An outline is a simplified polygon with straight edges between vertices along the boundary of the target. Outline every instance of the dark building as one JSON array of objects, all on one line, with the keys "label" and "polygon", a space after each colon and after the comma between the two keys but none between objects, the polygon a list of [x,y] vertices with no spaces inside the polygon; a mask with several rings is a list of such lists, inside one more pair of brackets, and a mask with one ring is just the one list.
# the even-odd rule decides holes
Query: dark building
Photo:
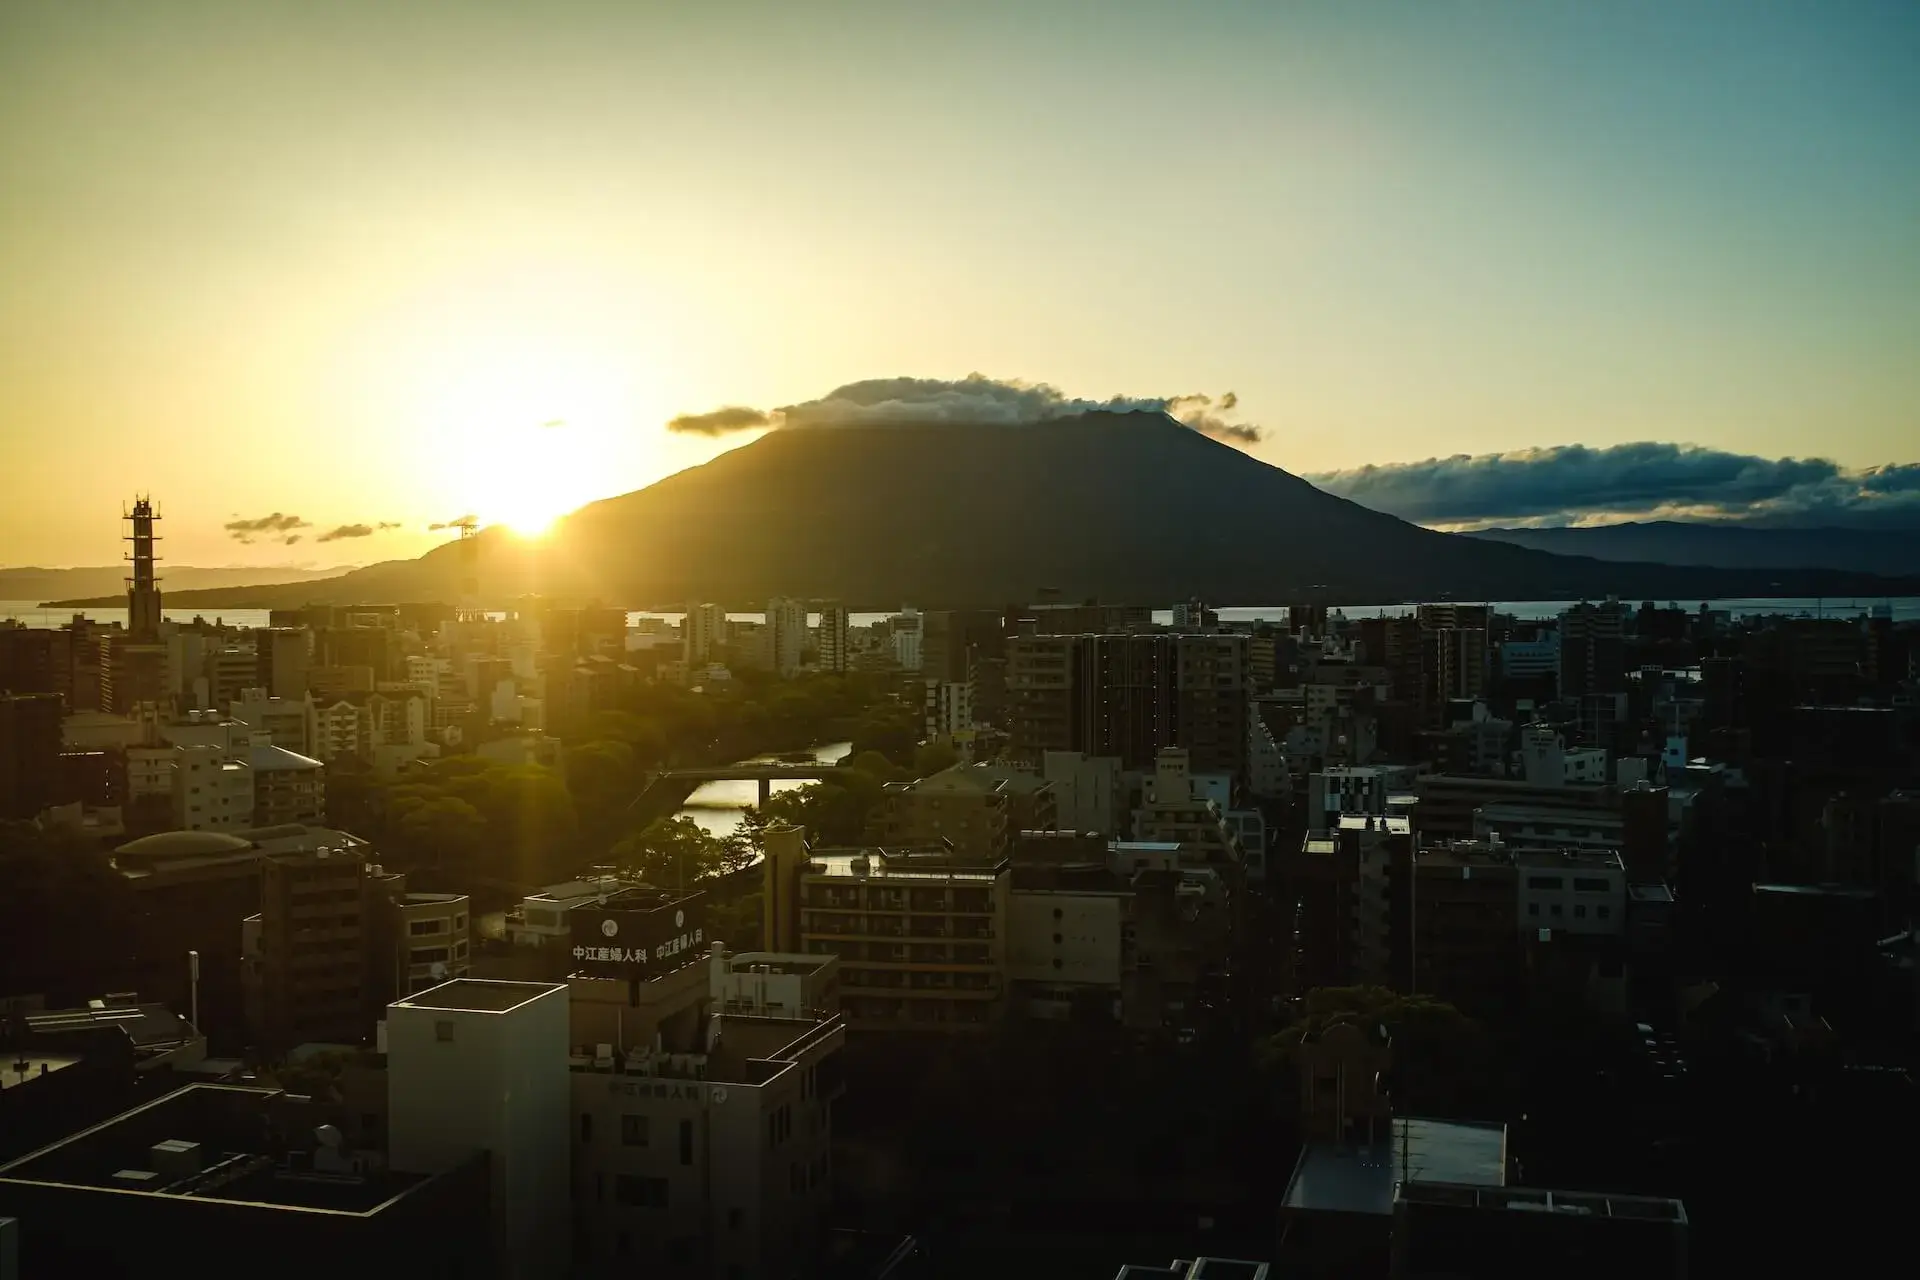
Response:
[{"label": "dark building", "polygon": [[1247,739],[1248,636],[1235,634],[1132,634],[1063,636],[1023,635],[1008,641],[1008,716],[1014,754],[1036,762],[1046,750],[1072,750],[1119,758],[1126,769],[1149,769],[1162,747],[1187,747],[1193,771],[1244,773]]},{"label": "dark building", "polygon": [[35,629],[8,622],[0,622],[0,694],[58,694],[65,697],[71,694],[72,679],[71,632],[63,630]]},{"label": "dark building", "polygon": [[1390,1273],[1394,1280],[1519,1280],[1548,1275],[1576,1280],[1614,1280],[1629,1276],[1644,1280],[1681,1280],[1687,1273],[1688,1219],[1681,1201],[1663,1198],[1430,1181],[1416,1178],[1401,1182],[1394,1191]]},{"label": "dark building", "polygon": [[314,632],[313,661],[314,666],[359,667],[371,668],[374,681],[393,680],[397,648],[395,633],[389,627],[375,627],[327,627]]},{"label": "dark building", "polygon": [[0,695],[0,819],[29,819],[61,800],[59,759],[61,754],[63,709],[60,696],[50,694]]},{"label": "dark building", "polygon": [[1595,605],[1583,601],[1559,615],[1559,693],[1562,699],[1576,702],[1588,694],[1620,694],[1627,689],[1626,608],[1614,600]]},{"label": "dark building", "polygon": [[336,1280],[344,1268],[361,1277],[447,1277],[492,1275],[488,1233],[473,1228],[489,1216],[488,1156],[480,1150],[440,1174],[420,1175],[394,1171],[377,1154],[350,1150],[341,1137],[352,1120],[319,1103],[276,1089],[194,1083],[0,1167],[0,1216],[19,1219],[20,1262],[25,1275],[126,1276],[165,1270],[164,1258],[190,1247],[193,1270],[214,1274],[256,1273],[269,1258],[274,1276]]}]

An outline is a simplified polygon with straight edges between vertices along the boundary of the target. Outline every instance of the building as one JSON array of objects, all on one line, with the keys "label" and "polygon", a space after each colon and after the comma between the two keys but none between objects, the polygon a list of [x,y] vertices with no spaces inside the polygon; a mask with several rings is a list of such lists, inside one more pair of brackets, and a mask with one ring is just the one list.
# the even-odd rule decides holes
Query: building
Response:
[{"label": "building", "polygon": [[1227,879],[1230,890],[1237,892],[1244,874],[1245,855],[1218,802],[1205,796],[1189,768],[1191,757],[1184,748],[1165,748],[1157,756],[1153,776],[1148,780],[1142,802],[1133,815],[1133,830],[1136,840],[1179,845],[1183,861],[1191,865],[1217,867]]},{"label": "building", "polygon": [[923,664],[923,641],[922,616],[918,610],[908,607],[888,619],[889,632],[895,664],[904,671],[919,672]]},{"label": "building", "polygon": [[926,740],[947,742],[963,746],[970,744],[974,729],[973,688],[970,681],[950,682],[927,680],[924,684],[924,703],[923,732]]},{"label": "building", "polygon": [[1053,785],[1042,777],[1000,766],[960,764],[916,781],[885,784],[873,821],[872,839],[886,847],[916,847],[948,844],[959,857],[990,864],[1008,856],[1014,835],[1025,830],[1055,830],[1058,818]]},{"label": "building", "polygon": [[944,846],[934,850],[870,849],[808,849],[802,830],[786,828],[768,831],[763,862],[763,937],[774,951],[837,955],[841,962],[842,1004],[852,1030],[969,1031],[991,1025],[1003,1012],[1005,996],[1002,954],[1011,864],[968,861]]},{"label": "building", "polygon": [[1054,788],[1056,824],[1060,830],[1096,833],[1113,839],[1127,835],[1130,822],[1127,786],[1117,757],[1092,757],[1080,752],[1048,751],[1042,755],[1041,774]]},{"label": "building", "polygon": [[325,764],[277,745],[260,743],[250,747],[247,758],[253,787],[253,806],[250,826],[275,826],[293,823],[319,823],[325,818]]},{"label": "building", "polygon": [[1139,1034],[1174,1033],[1191,1026],[1204,981],[1227,965],[1230,928],[1228,888],[1216,870],[1182,865],[1178,845],[1120,842],[1087,833],[1025,833],[1016,845],[1007,917],[1006,964],[1010,1010],[1019,1017],[1123,1026]]},{"label": "building", "polygon": [[1145,769],[1164,746],[1186,746],[1198,771],[1244,775],[1247,744],[1247,637],[1243,634],[1019,635],[1007,641],[1007,712],[1014,756],[1038,764],[1047,750],[1118,756],[1124,768]]},{"label": "building", "polygon": [[[730,956],[717,944],[680,951],[642,977],[576,975],[570,982],[573,1185],[576,1265],[624,1267],[670,1277],[781,1277],[801,1273],[826,1244],[831,1180],[832,1102],[843,1093],[840,1056],[846,1026],[832,1009],[754,1003],[749,994],[765,988],[775,967],[795,983],[794,1001],[830,996],[832,958]],[[620,938],[643,933],[631,921],[619,925]]]},{"label": "building", "polygon": [[1562,700],[1576,701],[1590,694],[1616,694],[1626,692],[1626,639],[1627,607],[1614,599],[1598,605],[1582,602],[1560,614],[1558,634],[1558,694]]},{"label": "building", "polygon": [[0,820],[32,818],[47,808],[68,798],[59,794],[59,759],[63,748],[62,701],[58,694],[0,694]]},{"label": "building", "polygon": [[1627,880],[1620,854],[1612,850],[1579,850],[1523,849],[1514,855],[1519,879],[1518,924],[1522,930],[1545,937],[1548,931],[1593,937],[1622,937],[1627,925]]},{"label": "building", "polygon": [[1503,1280],[1549,1275],[1577,1280],[1609,1280],[1627,1275],[1655,1280],[1683,1280],[1687,1273],[1689,1222],[1682,1202],[1668,1198],[1452,1182],[1424,1170],[1397,1184],[1392,1201],[1391,1280],[1434,1280],[1469,1277]]},{"label": "building", "polygon": [[776,597],[769,599],[766,608],[766,624],[762,639],[767,667],[780,677],[791,678],[800,672],[807,636],[807,612],[803,603],[794,599]]},{"label": "building", "polygon": [[1521,779],[1449,774],[1422,774],[1414,779],[1422,835],[1434,841],[1475,838],[1475,813],[1488,806],[1509,805],[1618,814],[1618,795],[1611,786],[1534,784]]},{"label": "building", "polygon": [[254,793],[251,766],[247,761],[234,758],[225,747],[210,744],[172,747],[171,793],[173,826],[180,831],[237,831],[254,826]]},{"label": "building", "polygon": [[1166,1266],[1143,1264],[1127,1264],[1117,1273],[1116,1280],[1268,1280],[1270,1269],[1267,1263],[1247,1260],[1202,1256],[1190,1259],[1176,1259]]},{"label": "building", "polygon": [[1307,830],[1312,831],[1327,831],[1341,815],[1368,815],[1383,816],[1388,812],[1389,780],[1387,772],[1377,767],[1357,766],[1335,766],[1309,775]]},{"label": "building", "polygon": [[369,1036],[390,988],[382,989],[392,945],[384,945],[388,901],[405,887],[404,876],[392,876],[348,850],[323,849],[260,858],[260,912],[237,926],[243,957],[249,1021],[255,1042],[274,1053],[308,1042],[357,1044]]},{"label": "building", "polygon": [[1480,807],[1473,813],[1472,838],[1479,840],[1498,838],[1515,847],[1533,846],[1570,847],[1605,852],[1619,849],[1624,841],[1625,822],[1622,810],[1519,803],[1493,803]]},{"label": "building", "polygon": [[[307,695],[311,634],[304,628],[267,627],[255,631],[256,676],[247,686],[260,688],[266,697],[296,703]],[[226,708],[229,701],[214,704]]]},{"label": "building", "polygon": [[375,989],[408,997],[445,981],[465,978],[471,974],[471,906],[466,894],[389,891],[384,900],[376,903],[384,909],[389,922],[384,929],[371,930],[375,943],[388,942],[393,969],[390,985],[382,975],[375,979]]},{"label": "building", "polygon": [[[461,1233],[484,1239],[498,1275],[511,1280],[557,1279],[570,1274],[572,1249],[571,1140],[575,1127],[569,992],[565,985],[464,979],[448,982],[392,1003],[386,1017],[389,1153],[391,1168],[419,1175],[446,1176],[483,1153],[488,1189],[486,1212],[463,1224]],[[417,1265],[421,1244],[416,1240],[408,1258]]]},{"label": "building", "polygon": [[829,600],[822,603],[820,611],[816,645],[819,670],[831,674],[843,674],[849,670],[851,654],[849,647],[849,613],[840,601]]},{"label": "building", "polygon": [[[0,1218],[19,1221],[19,1260],[26,1275],[115,1276],[151,1273],[162,1242],[192,1242],[194,1268],[213,1274],[245,1274],[269,1259],[275,1276],[306,1280],[338,1277],[345,1258],[358,1276],[389,1278],[492,1274],[486,1238],[471,1227],[489,1216],[487,1181],[493,1161],[481,1144],[467,1143],[426,1174],[343,1141],[349,1122],[337,1107],[269,1088],[195,1082],[0,1166]],[[459,1085],[436,1079],[430,1087],[458,1097]]]},{"label": "building", "polygon": [[245,690],[228,707],[232,719],[247,725],[253,743],[268,742],[302,755],[313,756],[315,708],[311,697],[304,690],[290,697],[272,696],[264,689],[256,687]]}]

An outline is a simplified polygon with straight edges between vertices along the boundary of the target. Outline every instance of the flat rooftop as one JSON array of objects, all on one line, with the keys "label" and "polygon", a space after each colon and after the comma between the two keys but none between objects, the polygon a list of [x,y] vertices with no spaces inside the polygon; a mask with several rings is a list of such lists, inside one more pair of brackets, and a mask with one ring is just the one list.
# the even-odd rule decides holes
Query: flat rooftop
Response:
[{"label": "flat rooftop", "polygon": [[[859,880],[913,883],[977,883],[990,886],[1007,864],[982,864],[978,862],[950,862],[946,853],[926,853],[905,849],[836,849],[810,851],[811,874]],[[866,871],[857,870],[855,863],[865,861]]]},{"label": "flat rooftop", "polygon": [[566,992],[566,984],[474,979],[456,979],[395,1002],[394,1006],[480,1013],[504,1013],[554,991]]},{"label": "flat rooftop", "polygon": [[1287,1211],[1302,1212],[1391,1215],[1397,1185],[1414,1180],[1496,1188],[1506,1185],[1506,1125],[1495,1122],[1461,1122],[1402,1117],[1391,1122],[1391,1139],[1363,1145],[1319,1141],[1306,1144],[1297,1163],[1282,1204]]},{"label": "flat rooftop", "polygon": [[0,1195],[8,1183],[30,1183],[117,1194],[166,1195],[310,1211],[369,1215],[428,1179],[365,1164],[357,1170],[349,1153],[326,1146],[320,1135],[327,1111],[279,1090],[219,1084],[191,1084],[0,1167]]},{"label": "flat rooftop", "polygon": [[23,1087],[38,1079],[44,1078],[81,1063],[84,1059],[71,1055],[25,1054],[10,1053],[0,1059],[0,1092]]}]

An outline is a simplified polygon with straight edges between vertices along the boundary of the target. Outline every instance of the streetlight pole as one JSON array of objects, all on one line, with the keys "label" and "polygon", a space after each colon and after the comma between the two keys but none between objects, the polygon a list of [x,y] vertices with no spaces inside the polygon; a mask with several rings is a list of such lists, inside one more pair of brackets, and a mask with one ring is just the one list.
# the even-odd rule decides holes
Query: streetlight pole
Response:
[{"label": "streetlight pole", "polygon": [[198,999],[198,991],[200,976],[200,958],[198,950],[189,950],[188,955],[190,986],[190,1020],[196,1030],[199,1030]]}]

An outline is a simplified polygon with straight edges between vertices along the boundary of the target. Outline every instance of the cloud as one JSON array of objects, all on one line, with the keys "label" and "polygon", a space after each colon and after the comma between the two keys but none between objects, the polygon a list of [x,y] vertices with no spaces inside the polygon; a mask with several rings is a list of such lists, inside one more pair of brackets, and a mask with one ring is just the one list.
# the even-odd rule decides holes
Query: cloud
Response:
[{"label": "cloud", "polygon": [[226,523],[223,528],[230,537],[244,544],[251,544],[257,536],[263,534],[284,535],[294,530],[311,527],[310,523],[296,515],[284,514],[276,511],[264,517],[252,518],[237,518]]},{"label": "cloud", "polygon": [[469,513],[444,522],[436,522],[429,525],[429,531],[438,531],[459,528],[463,526],[477,524],[478,520],[477,516]]},{"label": "cloud", "polygon": [[715,436],[732,432],[771,425],[770,415],[760,410],[742,406],[726,406],[708,413],[678,415],[666,424],[669,432]]},{"label": "cloud", "polygon": [[297,534],[293,534],[284,537],[282,540],[283,544],[290,546],[299,543],[302,539],[302,535]]},{"label": "cloud", "polygon": [[374,526],[363,523],[338,526],[317,536],[316,541],[321,543],[372,536],[375,532]]},{"label": "cloud", "polygon": [[957,423],[1012,426],[1029,425],[1099,411],[1164,412],[1194,429],[1234,443],[1254,443],[1262,437],[1260,427],[1226,421],[1221,415],[1237,408],[1237,397],[1232,391],[1216,399],[1201,394],[1160,397],[1115,396],[1106,401],[1069,397],[1049,384],[993,379],[976,372],[958,380],[900,377],[865,380],[844,385],[820,398],[767,411],[744,406],[727,406],[709,413],[681,415],[667,423],[668,431],[712,435],[758,428],[798,428]]},{"label": "cloud", "polygon": [[386,521],[377,522],[376,531],[385,531],[402,528],[402,523],[395,521],[392,522]]},{"label": "cloud", "polygon": [[1897,464],[1850,471],[1825,458],[1769,458],[1692,445],[1640,442],[1595,449],[1574,445],[1374,466],[1307,476],[1322,489],[1417,523],[1462,528],[1507,524],[1546,525],[1601,523],[1627,519],[1677,519],[1781,526],[1833,524],[1860,526],[1920,525],[1920,464]]}]

